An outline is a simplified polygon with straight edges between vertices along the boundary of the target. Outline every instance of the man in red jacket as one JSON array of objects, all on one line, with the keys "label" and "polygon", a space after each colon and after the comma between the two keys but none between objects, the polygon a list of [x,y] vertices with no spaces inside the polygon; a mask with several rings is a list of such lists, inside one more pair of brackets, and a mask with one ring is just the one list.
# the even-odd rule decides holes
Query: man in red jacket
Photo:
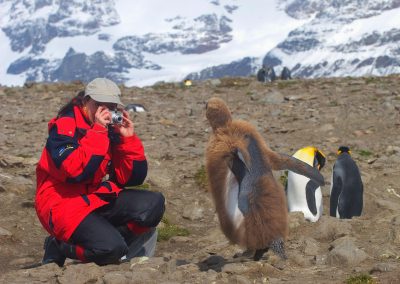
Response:
[{"label": "man in red jacket", "polygon": [[120,91],[116,83],[104,78],[97,78],[92,81],[75,97],[68,104],[61,108],[57,116],[48,123],[49,136],[36,170],[37,178],[37,188],[35,206],[38,217],[50,236],[46,238],[44,246],[45,252],[42,262],[44,264],[54,262],[63,267],[66,258],[77,259],[83,262],[94,262],[100,265],[118,262],[122,258],[129,258],[146,255],[151,257],[154,253],[157,236],[155,228],[162,218],[165,208],[163,195],[157,192],[123,189],[124,187],[142,184],[147,174],[147,162],[142,143],[134,130],[134,126],[127,111],[123,110],[118,113],[121,108]]}]

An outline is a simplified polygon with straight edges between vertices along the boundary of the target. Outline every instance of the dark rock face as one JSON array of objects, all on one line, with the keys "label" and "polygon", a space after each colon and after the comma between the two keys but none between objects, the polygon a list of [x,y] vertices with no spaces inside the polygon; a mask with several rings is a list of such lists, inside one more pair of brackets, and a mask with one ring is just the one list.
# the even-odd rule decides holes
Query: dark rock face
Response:
[{"label": "dark rock face", "polygon": [[[396,0],[388,1],[384,3],[370,0],[362,3],[358,1],[320,1],[310,0],[302,1],[298,0],[289,2],[284,8],[287,14],[298,19],[306,19],[314,15],[313,19],[305,25],[290,32],[287,38],[264,56],[263,62],[275,67],[286,65],[292,66],[291,70],[294,77],[304,77],[308,78],[332,76],[351,76],[374,75],[383,75],[400,72],[400,68],[398,56],[399,37],[400,29],[396,28],[382,32],[372,31],[350,37],[342,43],[337,43],[329,38],[336,36],[337,32],[343,30],[344,33],[353,31],[348,29],[354,21],[368,19],[372,22],[372,17],[376,17],[387,11],[400,7],[400,1]],[[321,54],[320,58],[316,58],[317,54]]]},{"label": "dark rock face", "polygon": [[[168,20],[168,22],[173,22],[175,33],[161,34],[150,33],[140,37],[134,36],[129,36],[118,39],[113,46],[114,50],[127,51],[135,49],[141,52],[146,52],[154,54],[160,54],[172,52],[179,52],[183,54],[199,54],[214,50],[219,48],[221,43],[228,42],[232,40],[230,33],[232,30],[229,24],[232,21],[226,17],[219,18],[216,14],[203,15],[194,19],[193,26],[188,25],[186,22],[178,18]],[[194,28],[194,23],[201,26]],[[200,37],[197,33],[201,33]]]},{"label": "dark rock face", "polygon": [[290,40],[287,40],[279,44],[278,44],[277,48],[281,49],[284,52],[289,54],[293,53],[306,51],[311,50],[317,47],[320,43],[317,39],[311,38],[294,38]]},{"label": "dark rock face", "polygon": [[[10,22],[2,29],[11,41],[11,47],[13,51],[23,52],[28,47],[31,52],[36,54],[44,51],[46,44],[56,37],[65,37],[81,35],[89,35],[93,34],[103,27],[114,25],[119,23],[119,18],[114,6],[106,0],[94,1],[81,1],[75,0],[71,1],[63,0],[59,1],[58,6],[49,0],[29,1],[18,0],[13,2],[11,9]],[[46,17],[31,18],[37,11],[48,7],[52,12]],[[78,11],[88,16],[84,18],[76,16]]]},{"label": "dark rock face", "polygon": [[22,57],[14,62],[8,67],[7,72],[7,73],[12,74],[20,74],[32,68],[35,68],[40,67],[49,62],[47,61],[49,60],[41,59],[34,59],[30,57]]},{"label": "dark rock face", "polygon": [[[362,3],[355,1],[335,1],[297,0],[295,1],[284,1],[280,3],[287,14],[298,19],[305,19],[315,17],[308,23],[290,32],[285,40],[281,42],[273,49],[267,52],[263,59],[261,64],[282,70],[283,66],[288,66],[293,77],[306,78],[340,76],[384,75],[400,72],[399,55],[400,29],[394,28],[384,32],[371,31],[361,35],[360,37],[336,44],[329,41],[338,31],[357,20],[370,18],[381,14],[386,11],[400,7],[400,1],[394,0],[383,3],[370,0]],[[208,72],[199,71],[204,75],[201,79],[205,79],[205,74],[213,74],[209,69],[216,70],[227,64],[211,68],[207,68]],[[320,58],[313,58],[317,54],[322,54]],[[247,76],[256,74],[251,72]]]},{"label": "dark rock face", "polygon": [[255,62],[255,58],[247,57],[239,61],[232,62],[228,64],[218,66],[205,69],[200,72],[196,73],[192,73],[187,76],[187,79],[194,80],[203,80],[213,78],[218,78],[232,76],[248,76],[248,74],[253,74],[257,68]]}]

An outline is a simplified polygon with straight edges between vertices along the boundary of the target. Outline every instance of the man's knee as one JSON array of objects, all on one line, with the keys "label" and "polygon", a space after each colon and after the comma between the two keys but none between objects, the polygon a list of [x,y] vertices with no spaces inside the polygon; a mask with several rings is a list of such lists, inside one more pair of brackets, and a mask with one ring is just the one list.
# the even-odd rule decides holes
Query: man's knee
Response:
[{"label": "man's knee", "polygon": [[160,222],[165,210],[165,199],[163,195],[161,193],[157,192],[153,192],[152,200],[153,201],[148,204],[150,204],[148,209],[143,219],[142,226],[151,227],[156,227],[159,223]]},{"label": "man's knee", "polygon": [[99,249],[95,249],[91,252],[93,252],[93,260],[96,264],[101,265],[116,263],[125,255],[126,255],[128,251],[128,247],[125,242],[121,240],[122,241],[116,242],[110,242],[106,244],[106,247]]}]

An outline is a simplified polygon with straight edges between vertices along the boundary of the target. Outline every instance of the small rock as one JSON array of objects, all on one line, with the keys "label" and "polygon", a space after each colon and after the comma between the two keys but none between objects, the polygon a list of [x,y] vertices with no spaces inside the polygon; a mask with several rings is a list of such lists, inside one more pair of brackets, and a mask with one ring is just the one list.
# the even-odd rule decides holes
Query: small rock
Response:
[{"label": "small rock", "polygon": [[364,134],[365,133],[361,130],[357,130],[352,133],[357,137],[363,136]]},{"label": "small rock", "polygon": [[378,89],[375,91],[375,95],[380,96],[390,96],[392,94],[390,90]]},{"label": "small rock", "polygon": [[345,237],[340,239],[339,239],[332,243],[333,248],[330,252],[327,257],[327,264],[337,266],[355,266],[365,260],[369,256],[365,252],[355,246],[354,242],[354,238]]},{"label": "small rock", "polygon": [[332,143],[336,143],[340,141],[341,140],[337,137],[330,137],[326,139],[328,142]]},{"label": "small rock", "polygon": [[175,236],[170,239],[170,242],[175,243],[188,243],[192,241],[192,238],[183,236]]},{"label": "small rock", "polygon": [[190,204],[185,206],[183,212],[182,217],[193,221],[194,220],[199,220],[203,218],[204,216],[204,209],[200,206],[199,205],[197,200],[194,204]]},{"label": "small rock", "polygon": [[319,243],[314,239],[310,238],[306,238],[303,243],[303,250],[304,254],[309,255],[310,255],[314,256],[318,254],[320,248],[319,247]]},{"label": "small rock", "polygon": [[248,279],[247,278],[247,277],[239,275],[236,275],[229,280],[233,282],[233,283],[242,284],[249,284],[254,283]]},{"label": "small rock", "polygon": [[34,263],[35,261],[35,259],[31,257],[24,257],[22,258],[15,259],[11,261],[10,260],[10,265],[14,265],[21,266]]},{"label": "small rock", "polygon": [[320,131],[324,132],[328,132],[333,130],[336,128],[331,124],[325,124],[321,126],[319,130]]},{"label": "small rock", "polygon": [[101,279],[102,272],[102,268],[93,263],[89,263],[87,264],[81,264],[66,266],[63,274],[57,279],[60,284],[81,283],[95,283]]},{"label": "small rock", "polygon": [[248,266],[242,263],[229,263],[225,265],[224,265],[222,269],[222,273],[223,272],[231,274],[239,274],[237,275],[245,274],[247,271],[248,273],[249,268]]},{"label": "small rock", "polygon": [[12,236],[12,233],[9,231],[1,227],[0,228],[0,237],[3,236]]},{"label": "small rock", "polygon": [[395,110],[395,107],[392,102],[387,101],[382,104],[383,109],[388,110],[386,111],[391,111]]},{"label": "small rock", "polygon": [[396,244],[400,245],[400,228],[396,227],[394,229],[393,227],[390,233],[390,239],[394,242],[392,243]]},{"label": "small rock", "polygon": [[170,261],[162,263],[159,267],[159,271],[162,273],[166,274],[170,274],[176,271],[176,269],[177,265],[175,260],[170,260]]},{"label": "small rock", "polygon": [[131,270],[134,266],[144,264],[142,263],[147,263],[149,261],[149,257],[145,256],[141,257],[136,257],[131,259],[130,262],[130,268]]},{"label": "small rock", "polygon": [[284,97],[281,93],[276,91],[272,91],[265,94],[263,99],[261,101],[267,104],[278,104],[284,102]]},{"label": "small rock", "polygon": [[288,216],[289,218],[289,229],[294,229],[306,223],[306,221],[304,218],[304,214],[301,212],[290,212]]},{"label": "small rock", "polygon": [[370,271],[371,274],[379,272],[379,273],[392,271],[397,268],[396,264],[388,263],[378,263],[374,265]]},{"label": "small rock", "polygon": [[396,154],[400,152],[400,147],[390,145],[390,146],[387,147],[385,151],[385,154],[391,156],[389,155],[393,155]]},{"label": "small rock", "polygon": [[318,265],[326,265],[327,261],[327,255],[323,254],[325,255],[319,255],[315,256],[315,264]]},{"label": "small rock", "polygon": [[321,217],[318,223],[318,226],[315,231],[315,238],[321,240],[334,240],[340,237],[342,237],[350,234],[352,226],[351,225],[348,219],[338,219],[333,217],[325,216],[321,216]]},{"label": "small rock", "polygon": [[393,218],[391,222],[393,225],[398,226],[400,225],[400,215],[394,217]]},{"label": "small rock", "polygon": [[297,252],[290,254],[290,260],[296,263],[298,266],[303,267],[309,267],[311,264],[311,260],[310,258],[303,255]]},{"label": "small rock", "polygon": [[104,282],[104,284],[125,284],[132,283],[128,280],[131,280],[125,276],[124,273],[113,272],[111,273],[107,273],[102,277]]},{"label": "small rock", "polygon": [[217,79],[213,79],[211,80],[210,81],[210,85],[215,87],[221,85],[221,80]]}]

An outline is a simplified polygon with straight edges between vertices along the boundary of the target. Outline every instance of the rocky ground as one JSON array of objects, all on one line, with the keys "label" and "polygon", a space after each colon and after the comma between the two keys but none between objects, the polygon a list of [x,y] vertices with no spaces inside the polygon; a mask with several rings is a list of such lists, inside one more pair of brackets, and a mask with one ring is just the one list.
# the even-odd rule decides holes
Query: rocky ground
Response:
[{"label": "rocky ground", "polygon": [[[206,81],[186,88],[178,84],[159,84],[144,88],[122,88],[125,103],[142,103],[147,109],[147,113],[133,113],[137,134],[143,139],[149,162],[149,173],[146,183],[150,190],[161,191],[167,199],[166,218],[161,227],[178,226],[180,235],[159,242],[155,258],[135,258],[129,262],[101,267],[94,264],[81,264],[68,261],[62,269],[53,264],[27,269],[29,265],[40,262],[43,252],[43,241],[46,235],[36,216],[34,208],[35,180],[35,166],[45,142],[48,121],[64,103],[83,87],[80,83],[66,85],[58,84],[44,85],[35,84],[17,88],[0,87],[0,283],[260,283],[393,283],[400,283],[400,75],[382,78],[352,78],[280,81],[267,84],[258,83],[254,78],[234,78]],[[204,102],[213,95],[225,100],[233,112],[233,117],[244,119],[255,125],[273,150],[289,154],[304,146],[315,145],[327,155],[327,164],[321,171],[328,183],[322,188],[324,199],[324,214],[316,224],[304,221],[301,213],[290,213],[290,235],[286,244],[288,259],[285,263],[270,253],[260,261],[235,262],[232,256],[242,249],[229,243],[220,230],[211,198],[204,185],[204,150],[211,130],[205,118]],[[361,217],[348,220],[338,220],[329,216],[329,195],[331,171],[339,145],[349,145],[361,171],[364,184],[364,209]],[[277,179],[282,172],[275,172]]]}]

